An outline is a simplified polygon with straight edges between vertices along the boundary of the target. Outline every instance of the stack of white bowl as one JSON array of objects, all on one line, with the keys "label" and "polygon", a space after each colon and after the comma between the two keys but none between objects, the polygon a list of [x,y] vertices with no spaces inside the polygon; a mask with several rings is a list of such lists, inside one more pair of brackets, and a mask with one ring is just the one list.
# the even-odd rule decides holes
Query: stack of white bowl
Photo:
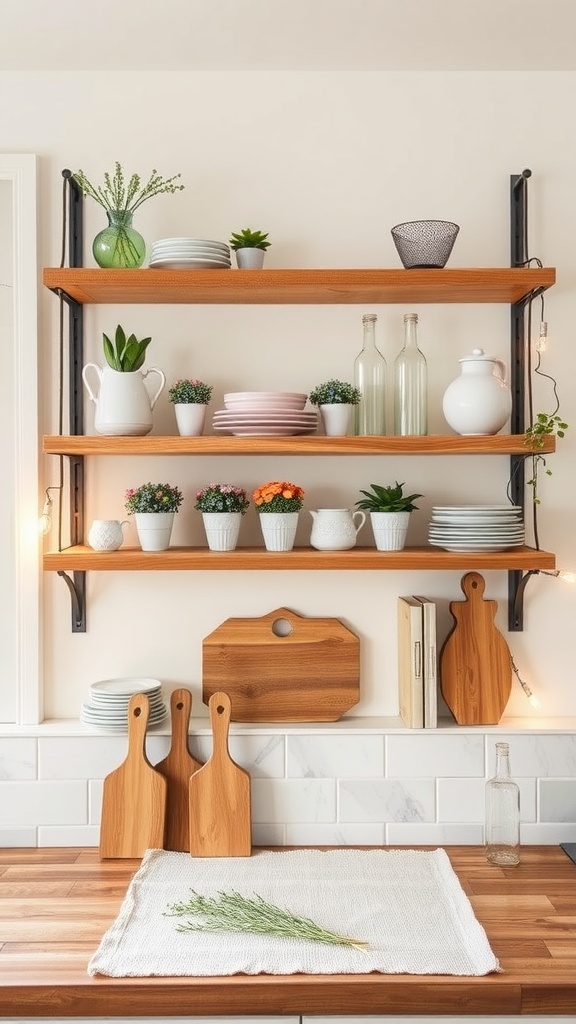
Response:
[{"label": "stack of white bowl", "polygon": [[96,681],[90,685],[88,702],[83,704],[80,717],[83,723],[93,728],[117,732],[127,732],[128,705],[133,694],[147,694],[150,703],[149,726],[154,726],[163,721],[168,713],[168,709],[162,698],[160,680],[136,677],[123,677]]},{"label": "stack of white bowl", "polygon": [[224,395],[225,408],[214,413],[213,420],[214,430],[239,436],[284,436],[314,433],[318,425],[318,414],[316,410],[305,410],[307,395],[300,393],[257,391],[249,392],[228,393]]},{"label": "stack of white bowl", "polygon": [[435,506],[432,510],[428,539],[430,544],[452,551],[469,551],[480,552],[501,551],[524,545],[525,535],[522,507],[510,505],[461,505],[459,506]]},{"label": "stack of white bowl", "polygon": [[201,239],[182,237],[159,239],[153,243],[149,266],[162,269],[226,269],[231,267],[230,249],[228,244],[207,239]]}]

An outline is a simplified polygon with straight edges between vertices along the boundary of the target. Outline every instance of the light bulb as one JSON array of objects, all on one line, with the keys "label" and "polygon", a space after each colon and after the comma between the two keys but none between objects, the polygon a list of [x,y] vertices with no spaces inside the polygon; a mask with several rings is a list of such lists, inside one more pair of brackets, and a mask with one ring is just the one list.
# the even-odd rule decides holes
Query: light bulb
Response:
[{"label": "light bulb", "polygon": [[558,579],[570,584],[576,584],[576,572],[562,570],[558,570],[556,573]]},{"label": "light bulb", "polygon": [[55,487],[53,488],[47,488],[45,492],[45,498],[42,512],[38,520],[38,530],[40,535],[47,535],[50,531],[52,527],[52,516],[53,502],[49,493],[52,489],[56,490],[60,489]]},{"label": "light bulb", "polygon": [[539,708],[541,706],[540,702],[536,696],[532,693],[528,696],[528,701],[531,706],[535,709]]},{"label": "light bulb", "polygon": [[535,347],[537,352],[541,353],[547,351],[548,345],[548,325],[546,321],[541,321],[540,326],[539,337],[536,343]]}]

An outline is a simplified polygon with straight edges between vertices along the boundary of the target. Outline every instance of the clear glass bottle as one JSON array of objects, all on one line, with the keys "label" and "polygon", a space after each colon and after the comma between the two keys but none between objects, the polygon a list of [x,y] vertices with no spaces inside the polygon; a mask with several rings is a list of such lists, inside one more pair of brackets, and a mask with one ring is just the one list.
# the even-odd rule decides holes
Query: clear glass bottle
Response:
[{"label": "clear glass bottle", "polygon": [[399,436],[416,435],[426,435],[428,431],[427,418],[427,392],[428,388],[426,359],[418,346],[418,314],[408,312],[404,317],[404,346],[395,361],[394,368],[394,434]]},{"label": "clear glass bottle", "polygon": [[485,796],[485,838],[486,858],[488,862],[496,865],[507,866],[517,865],[520,860],[520,803],[518,786],[511,777],[508,742],[496,742],[496,775],[486,783]]},{"label": "clear glass bottle", "polygon": [[386,365],[385,358],[376,346],[375,331],[377,316],[373,314],[366,314],[362,317],[363,329],[363,347],[354,364],[354,382],[362,396],[360,403],[355,408],[355,434],[361,436],[386,435]]}]

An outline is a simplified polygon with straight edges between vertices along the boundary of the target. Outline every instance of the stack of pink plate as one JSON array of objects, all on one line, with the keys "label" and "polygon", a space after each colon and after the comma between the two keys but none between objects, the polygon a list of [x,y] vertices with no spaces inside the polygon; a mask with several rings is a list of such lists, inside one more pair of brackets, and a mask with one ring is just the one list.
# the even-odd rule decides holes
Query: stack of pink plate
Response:
[{"label": "stack of pink plate", "polygon": [[316,410],[310,411],[305,410],[307,395],[299,393],[262,391],[230,393],[224,395],[225,408],[214,413],[213,426],[215,431],[241,436],[287,436],[313,433],[317,429],[318,415]]}]

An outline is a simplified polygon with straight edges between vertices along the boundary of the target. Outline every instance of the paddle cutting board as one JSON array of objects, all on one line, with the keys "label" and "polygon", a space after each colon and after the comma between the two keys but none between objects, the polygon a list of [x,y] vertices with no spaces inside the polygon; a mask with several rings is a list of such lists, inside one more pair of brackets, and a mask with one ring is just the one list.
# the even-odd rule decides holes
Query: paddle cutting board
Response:
[{"label": "paddle cutting board", "polygon": [[178,688],[172,692],[170,703],[171,713],[171,745],[168,755],[154,767],[167,780],[167,795],[164,849],[174,851],[187,852],[189,848],[190,825],[189,820],[189,781],[192,774],[202,767],[203,762],[197,760],[190,754],[188,735],[192,704],[192,694],[187,688]]},{"label": "paddle cutting board", "polygon": [[455,620],[455,624],[444,644],[440,654],[440,676],[442,695],[459,725],[490,725],[499,723],[509,698],[512,680],[511,655],[505,639],[494,624],[497,602],[483,599],[485,580],[479,573],[471,572],[462,577],[461,586],[466,598],[465,602],[450,602],[450,610]]},{"label": "paddle cutting board", "polygon": [[163,848],[167,785],[166,779],[155,770],[146,757],[145,748],[146,731],[149,715],[149,697],[144,694],[133,694],[128,705],[128,752],[125,761],[104,779],[99,852],[101,858],[141,858],[148,848]]},{"label": "paddle cutting board", "polygon": [[232,720],[252,722],[334,722],[360,700],[360,642],[358,637],[336,618],[306,618],[282,606],[259,618],[229,618],[203,640],[203,699],[206,704],[212,694],[221,690],[229,694],[232,704]]},{"label": "paddle cutting board", "polygon": [[209,704],[213,741],[213,752],[206,764],[191,776],[189,783],[190,809],[190,825],[189,848],[192,855],[203,857],[234,857],[251,856],[251,801],[249,773],[236,764],[230,756],[228,748],[228,739],[231,710],[231,698],[224,692],[216,692],[210,697]]}]

